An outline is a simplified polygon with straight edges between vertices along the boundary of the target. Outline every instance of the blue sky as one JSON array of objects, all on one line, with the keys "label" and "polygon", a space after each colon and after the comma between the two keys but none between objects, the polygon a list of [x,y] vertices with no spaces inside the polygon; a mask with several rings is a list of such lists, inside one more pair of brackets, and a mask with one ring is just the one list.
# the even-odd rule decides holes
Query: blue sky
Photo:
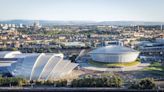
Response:
[{"label": "blue sky", "polygon": [[63,20],[67,21],[72,20],[78,20],[105,21],[159,21],[164,22],[164,0],[0,0],[0,20],[21,19],[48,20]]}]

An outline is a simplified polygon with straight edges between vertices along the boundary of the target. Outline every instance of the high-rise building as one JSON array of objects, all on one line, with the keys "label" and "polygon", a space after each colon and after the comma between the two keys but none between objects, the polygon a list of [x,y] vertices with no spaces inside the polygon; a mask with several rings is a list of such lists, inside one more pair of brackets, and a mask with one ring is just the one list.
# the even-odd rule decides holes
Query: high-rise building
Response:
[{"label": "high-rise building", "polygon": [[163,25],[161,23],[161,30],[163,30]]}]

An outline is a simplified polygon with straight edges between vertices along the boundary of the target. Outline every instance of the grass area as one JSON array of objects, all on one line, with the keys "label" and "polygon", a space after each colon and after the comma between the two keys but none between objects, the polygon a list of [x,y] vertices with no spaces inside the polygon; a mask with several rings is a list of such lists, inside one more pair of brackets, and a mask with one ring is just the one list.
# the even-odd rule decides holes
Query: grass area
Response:
[{"label": "grass area", "polygon": [[164,71],[164,66],[160,65],[162,64],[158,62],[153,62],[150,66],[145,68],[144,70],[153,71],[151,70]]},{"label": "grass area", "polygon": [[136,60],[137,61],[132,62],[122,63],[108,63],[100,62],[92,61],[92,60],[88,62],[89,64],[100,67],[109,67],[107,68],[114,67],[125,67],[134,66],[140,64],[140,62]]},{"label": "grass area", "polygon": [[164,76],[164,66],[162,66],[162,64],[158,62],[154,62],[152,63],[151,64],[151,65],[143,69],[143,71],[149,72],[151,74],[162,76]]}]

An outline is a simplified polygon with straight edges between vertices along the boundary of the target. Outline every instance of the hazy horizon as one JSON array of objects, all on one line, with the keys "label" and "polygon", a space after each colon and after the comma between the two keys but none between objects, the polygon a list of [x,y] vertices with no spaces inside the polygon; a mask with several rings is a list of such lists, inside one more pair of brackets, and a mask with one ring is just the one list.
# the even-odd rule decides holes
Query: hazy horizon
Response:
[{"label": "hazy horizon", "polygon": [[3,21],[45,21],[56,22],[54,21],[59,22],[57,21],[61,22],[59,21],[64,22],[159,22],[164,23],[164,21],[146,21],[132,20],[107,20],[103,21],[89,20],[50,20],[46,19],[48,20],[44,19],[11,19],[1,20],[0,18],[1,23]]},{"label": "hazy horizon", "polygon": [[0,21],[9,20],[39,20],[60,21],[94,21],[98,22],[105,21],[133,21],[154,22],[164,22],[164,17],[163,19],[164,13],[163,14],[164,4],[164,0],[0,0],[1,1],[0,6],[1,15],[0,16]]}]

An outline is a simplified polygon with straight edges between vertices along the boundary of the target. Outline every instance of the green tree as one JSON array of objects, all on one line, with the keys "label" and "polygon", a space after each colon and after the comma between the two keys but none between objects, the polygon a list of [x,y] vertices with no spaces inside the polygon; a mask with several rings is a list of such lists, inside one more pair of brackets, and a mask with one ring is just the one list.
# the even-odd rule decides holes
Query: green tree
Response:
[{"label": "green tree", "polygon": [[155,89],[156,87],[156,85],[153,79],[151,78],[145,78],[138,81],[139,80],[137,80],[131,83],[129,88],[132,89]]},{"label": "green tree", "polygon": [[71,60],[71,62],[75,62],[75,60],[77,56],[78,55],[72,55],[73,56],[69,57],[69,60]]},{"label": "green tree", "polygon": [[6,77],[4,78],[0,77],[0,86],[23,86],[27,84],[27,80],[21,78],[13,77]]},{"label": "green tree", "polygon": [[41,81],[37,80],[36,82],[35,80],[35,83],[37,86],[45,84]]},{"label": "green tree", "polygon": [[54,85],[54,81],[48,80],[47,81],[43,81],[45,82],[42,84],[47,85],[49,86]]},{"label": "green tree", "polygon": [[79,79],[75,79],[72,81],[72,85],[70,86],[75,87],[121,87],[122,85],[122,79],[121,78],[117,76],[105,77],[96,77],[86,76],[83,78]]},{"label": "green tree", "polygon": [[66,87],[67,85],[67,80],[60,80],[55,82],[57,88],[58,87]]},{"label": "green tree", "polygon": [[144,78],[146,79],[142,79],[139,84],[139,88],[142,89],[154,89],[156,86],[154,80],[149,78]]}]

